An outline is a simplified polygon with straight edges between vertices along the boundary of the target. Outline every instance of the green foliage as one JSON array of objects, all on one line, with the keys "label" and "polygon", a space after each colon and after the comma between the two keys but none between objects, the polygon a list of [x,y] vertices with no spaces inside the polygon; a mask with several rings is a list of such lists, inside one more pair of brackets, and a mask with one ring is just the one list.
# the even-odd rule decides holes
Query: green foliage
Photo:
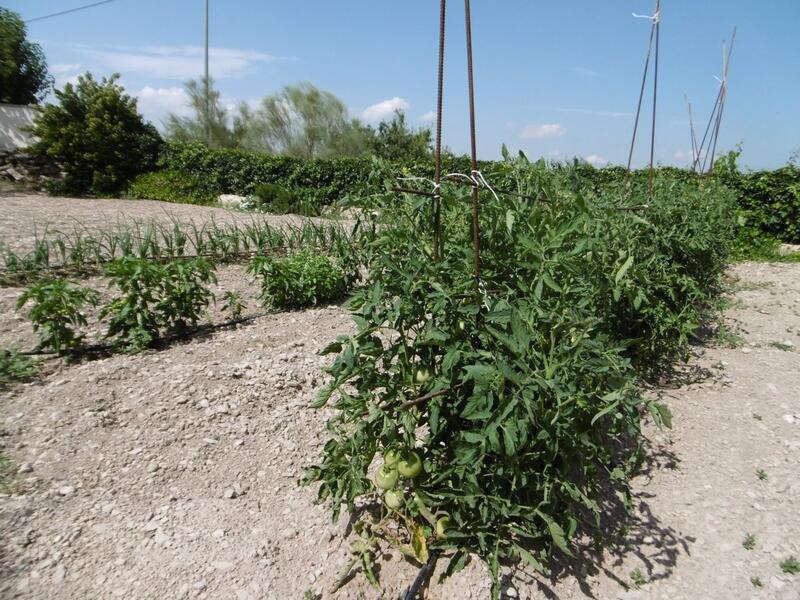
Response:
[{"label": "green foliage", "polygon": [[756,538],[753,534],[747,533],[741,545],[747,550],[753,550],[756,545]]},{"label": "green foliage", "polygon": [[232,129],[229,124],[232,119],[226,108],[220,103],[220,93],[214,87],[213,79],[209,79],[209,96],[207,105],[205,94],[205,79],[187,81],[183,86],[189,99],[189,106],[194,113],[190,116],[180,116],[173,114],[168,115],[165,125],[166,135],[169,140],[184,142],[199,142],[213,148],[237,147],[244,132],[234,123]]},{"label": "green foliage", "polygon": [[[439,263],[431,260],[432,217],[430,201],[414,196],[384,196],[381,223],[367,249],[371,284],[355,292],[350,302],[358,333],[331,344],[324,353],[339,353],[328,371],[333,378],[313,406],[333,405],[337,412],[327,425],[331,435],[319,464],[308,471],[305,482],[320,482],[319,500],[331,500],[334,516],[377,496],[368,475],[379,453],[415,448],[423,460],[423,474],[401,483],[406,502],[387,516],[401,524],[400,547],[422,559],[428,548],[455,551],[448,573],[459,569],[466,553],[475,553],[487,562],[497,598],[500,562],[515,558],[543,571],[554,549],[570,554],[570,540],[578,530],[596,527],[616,508],[612,490],[629,500],[627,482],[640,461],[640,416],[648,412],[658,425],[672,426],[669,408],[639,395],[636,382],[680,353],[697,329],[704,309],[718,292],[733,227],[731,195],[717,185],[700,186],[665,175],[657,179],[652,197],[647,192],[647,181],[634,181],[630,193],[610,185],[597,192],[572,169],[549,169],[544,163],[530,164],[523,156],[504,162],[488,180],[509,182],[509,187],[540,201],[480,193],[482,281],[477,290],[473,273],[468,188],[443,186],[444,253]],[[446,537],[433,532],[438,517],[450,518]]]},{"label": "green foliage", "polygon": [[244,309],[245,309],[247,305],[243,300],[240,293],[235,291],[228,290],[223,293],[222,298],[223,303],[222,310],[230,314],[232,320],[236,320],[240,318]]},{"label": "green foliage", "polygon": [[118,75],[96,81],[90,73],[78,77],[78,84],[67,83],[62,90],[54,92],[59,103],[45,105],[31,132],[40,140],[31,147],[33,152],[52,157],[61,164],[66,174],[63,183],[64,190],[70,193],[114,194],[124,189],[130,179],[138,174],[153,169],[161,142],[159,134],[151,124],[147,124],[138,112],[135,98],[124,93],[124,88],[116,83]]},{"label": "green foliage", "polygon": [[211,194],[201,192],[183,172],[170,170],[147,172],[139,175],[131,181],[126,194],[132,198],[158,200],[169,202],[195,204],[213,204],[217,198]]},{"label": "green foliage", "polygon": [[800,562],[794,556],[790,556],[790,557],[781,562],[780,565],[782,572],[787,574],[792,575],[800,574]]},{"label": "green foliage", "polygon": [[248,266],[247,272],[261,280],[261,300],[265,307],[288,308],[298,308],[335,301],[343,296],[347,288],[347,279],[344,272],[329,257],[310,251],[302,251],[283,258],[274,258],[262,256],[255,257]]},{"label": "green foliage", "polygon": [[256,186],[252,204],[249,208],[256,211],[274,214],[295,214],[307,216],[319,216],[319,205],[306,201],[301,194],[293,190],[287,189],[277,184],[266,183]]},{"label": "green foliage", "polygon": [[12,347],[10,348],[0,348],[0,390],[14,382],[21,381],[27,381],[34,377],[38,370],[34,362],[28,356],[21,354],[17,348]]},{"label": "green foliage", "polygon": [[53,78],[48,73],[45,56],[39,44],[28,41],[26,27],[19,14],[8,9],[0,7],[0,102],[24,105],[37,104],[43,100],[53,87]]},{"label": "green foliage", "polygon": [[94,290],[83,287],[71,286],[66,280],[58,278],[38,282],[22,294],[17,303],[17,310],[22,309],[29,301],[32,305],[27,314],[33,325],[34,331],[38,331],[40,340],[36,350],[48,348],[60,355],[66,354],[78,346],[83,336],[76,333],[75,329],[88,324],[82,310],[86,303],[96,307],[100,295]]},{"label": "green foliage", "polygon": [[325,160],[308,160],[228,149],[224,150],[209,150],[200,144],[184,144],[174,143],[166,146],[161,158],[161,167],[182,173],[197,194],[216,197],[224,193],[246,196],[255,195],[257,186],[264,184],[276,184],[288,190],[299,190],[307,201],[317,207],[327,205],[347,195],[366,190],[373,165],[372,160],[361,158],[336,158]]},{"label": "green foliage", "polygon": [[409,165],[419,162],[430,161],[432,157],[432,134],[430,128],[421,128],[416,130],[407,126],[405,112],[397,111],[391,121],[380,123],[374,133],[369,144],[373,154],[379,158],[390,161],[399,165]]},{"label": "green foliage", "polygon": [[136,352],[148,347],[163,330],[181,330],[190,325],[195,326],[210,302],[213,295],[205,285],[216,282],[213,264],[204,258],[197,258],[160,263],[144,258],[125,257],[108,264],[105,273],[122,294],[101,309],[100,319],[110,319],[106,337],[115,337],[120,345],[129,351]]},{"label": "green foliage", "polygon": [[285,86],[280,93],[263,98],[259,107],[253,112],[246,105],[242,105],[237,123],[243,132],[242,147],[251,150],[308,159],[338,156],[357,156],[365,153],[368,131],[359,122],[348,120],[346,105],[333,94],[319,89],[309,83]]}]

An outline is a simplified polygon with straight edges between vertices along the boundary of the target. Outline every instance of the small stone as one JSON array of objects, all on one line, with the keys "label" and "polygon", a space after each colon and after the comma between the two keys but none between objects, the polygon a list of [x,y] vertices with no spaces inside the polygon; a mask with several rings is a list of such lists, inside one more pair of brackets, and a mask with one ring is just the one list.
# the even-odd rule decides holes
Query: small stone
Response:
[{"label": "small stone", "polygon": [[33,468],[31,464],[26,462],[21,464],[18,469],[18,473],[22,474],[23,473],[29,473],[33,471]]},{"label": "small stone", "polygon": [[796,424],[800,423],[800,416],[785,414],[787,415],[783,415],[783,420],[790,424]]},{"label": "small stone", "polygon": [[234,565],[230,562],[226,561],[212,561],[211,566],[215,569],[221,571],[226,571],[232,569]]},{"label": "small stone", "polygon": [[53,574],[53,583],[59,584],[63,582],[65,578],[66,572],[66,568],[62,565],[58,565],[55,570]]},{"label": "small stone", "polygon": [[155,533],[154,540],[157,545],[162,546],[169,542],[169,537],[165,534],[161,528],[157,528]]},{"label": "small stone", "polygon": [[226,403],[221,403],[221,404],[217,406],[215,410],[219,414],[229,414],[230,410],[228,404]]},{"label": "small stone", "polygon": [[148,465],[147,469],[149,473],[154,473],[158,471],[160,469],[160,465],[155,461],[151,461]]},{"label": "small stone", "polygon": [[224,498],[229,499],[235,499],[238,495],[235,489],[233,488],[226,488],[223,494]]},{"label": "small stone", "polygon": [[64,486],[63,486],[58,489],[58,494],[62,496],[68,496],[74,493],[76,491],[75,490],[74,486],[68,485]]},{"label": "small stone", "polygon": [[212,537],[216,539],[222,539],[225,535],[225,531],[222,529],[217,529],[212,533]]},{"label": "small stone", "polygon": [[505,595],[510,598],[515,598],[519,595],[518,594],[515,588],[511,587],[510,587],[506,590]]},{"label": "small stone", "polygon": [[748,347],[745,347],[741,349],[741,352],[745,354],[748,354],[752,352],[752,349]]}]

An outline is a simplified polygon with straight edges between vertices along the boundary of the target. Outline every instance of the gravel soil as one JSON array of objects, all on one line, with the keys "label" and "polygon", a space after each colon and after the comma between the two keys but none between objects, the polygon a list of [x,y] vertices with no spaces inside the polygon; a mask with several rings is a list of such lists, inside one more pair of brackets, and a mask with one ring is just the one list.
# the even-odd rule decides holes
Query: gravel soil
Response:
[{"label": "gravel soil", "polygon": [[[306,409],[324,380],[319,349],[354,327],[343,308],[333,306],[269,315],[237,327],[137,355],[121,355],[70,365],[48,360],[41,379],[0,392],[0,452],[15,464],[10,493],[0,495],[0,599],[131,599],[203,598],[212,599],[397,598],[419,569],[391,551],[377,561],[383,595],[358,575],[333,596],[329,591],[349,557],[350,532],[346,519],[331,524],[328,507],[315,505],[316,489],[296,486],[304,468],[319,458],[326,436],[324,423],[331,413]],[[504,572],[504,597],[535,599],[761,599],[800,600],[800,576],[783,573],[779,563],[800,551],[800,265],[745,263],[730,268],[734,281],[727,323],[743,338],[737,347],[695,347],[684,377],[648,392],[660,396],[675,414],[672,431],[646,427],[650,458],[633,484],[635,511],[628,517],[620,516],[604,550],[579,545],[575,560],[557,561],[552,578],[509,567]],[[460,574],[440,584],[436,573],[424,595],[430,599],[489,598],[486,568],[474,560]],[[15,197],[1,198],[0,241],[22,236],[33,215],[49,216],[47,206],[30,207]],[[36,340],[11,309],[22,289],[1,288],[0,345],[18,340],[27,346]],[[97,205],[123,210],[109,201],[71,199],[59,218],[97,215]],[[124,205],[158,214],[167,207],[193,219],[211,209],[135,201]],[[220,271],[221,283],[255,293],[235,266]],[[754,536],[753,549],[743,547],[747,534]]]}]

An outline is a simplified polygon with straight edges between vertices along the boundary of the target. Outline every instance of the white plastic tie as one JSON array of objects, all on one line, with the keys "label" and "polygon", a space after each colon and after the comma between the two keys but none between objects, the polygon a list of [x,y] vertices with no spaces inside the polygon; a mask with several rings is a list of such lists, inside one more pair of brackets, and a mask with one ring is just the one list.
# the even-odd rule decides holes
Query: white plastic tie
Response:
[{"label": "white plastic tie", "polygon": [[640,15],[636,13],[632,13],[633,18],[638,18],[649,19],[654,25],[660,23],[660,10],[653,15]]}]

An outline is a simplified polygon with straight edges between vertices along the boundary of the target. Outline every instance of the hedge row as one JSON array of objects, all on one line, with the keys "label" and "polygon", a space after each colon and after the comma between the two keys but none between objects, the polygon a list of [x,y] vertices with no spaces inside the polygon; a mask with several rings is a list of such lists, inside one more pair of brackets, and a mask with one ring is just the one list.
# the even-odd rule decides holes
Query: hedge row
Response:
[{"label": "hedge row", "polygon": [[[220,194],[253,195],[258,184],[278,184],[320,206],[328,205],[347,195],[361,195],[381,191],[386,166],[371,159],[345,157],[330,159],[306,160],[231,149],[211,150],[200,144],[173,143],[165,145],[158,165],[165,173],[160,176],[149,174],[135,180],[129,191],[131,196],[190,202],[210,202]],[[790,243],[800,243],[800,167],[791,164],[778,170],[743,173],[730,166],[734,161],[728,161],[716,172],[715,177],[734,191],[739,205],[751,224],[756,225],[765,233]],[[618,184],[624,178],[625,170],[621,167],[596,168],[588,164],[568,165],[578,177],[599,193],[610,185]],[[501,162],[486,161],[479,164],[482,173],[492,173],[492,181],[499,187],[513,187],[513,182],[504,176]],[[444,173],[470,173],[470,159],[465,156],[449,156],[444,160]],[[433,162],[396,166],[396,172],[429,178],[433,178]],[[693,171],[663,166],[660,171],[677,181],[688,182],[698,178]],[[647,171],[638,171],[633,175],[636,179],[647,177]],[[562,169],[564,165],[554,165],[554,169]]]}]

